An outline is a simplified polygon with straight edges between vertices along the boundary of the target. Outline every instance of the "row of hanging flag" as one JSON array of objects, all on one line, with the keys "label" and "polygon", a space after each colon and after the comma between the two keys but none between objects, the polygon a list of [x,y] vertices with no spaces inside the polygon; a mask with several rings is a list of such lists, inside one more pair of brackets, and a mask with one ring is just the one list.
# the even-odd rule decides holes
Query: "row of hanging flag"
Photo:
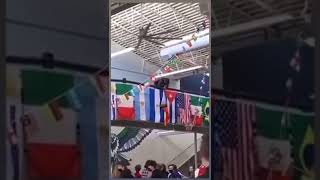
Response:
[{"label": "row of hanging flag", "polygon": [[[72,88],[55,98],[42,105],[38,110],[46,114],[48,118],[54,121],[58,122],[64,119],[64,115],[62,111],[63,107],[71,107],[73,110],[78,111],[82,108],[85,102],[82,102],[82,97],[89,96],[93,95],[102,97],[106,97],[107,93],[107,77],[102,75],[96,75],[87,79],[84,79],[77,84]],[[27,133],[32,133],[38,130],[34,112],[25,112],[21,119],[23,124],[26,129]],[[90,94],[87,92],[91,92]]]},{"label": "row of hanging flag", "polygon": [[163,89],[159,89],[151,87],[146,87],[139,85],[112,82],[111,87],[111,120],[124,120],[147,121],[157,123],[163,123],[165,126],[169,124],[191,125],[198,126],[208,126],[209,122],[209,98],[207,97],[180,92],[172,90]]}]

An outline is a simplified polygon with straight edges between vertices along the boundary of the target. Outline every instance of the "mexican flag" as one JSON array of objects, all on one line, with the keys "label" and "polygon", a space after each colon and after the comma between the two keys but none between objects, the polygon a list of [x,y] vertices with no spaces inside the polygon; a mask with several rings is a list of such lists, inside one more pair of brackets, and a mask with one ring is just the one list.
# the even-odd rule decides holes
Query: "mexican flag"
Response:
[{"label": "mexican flag", "polygon": [[205,98],[197,96],[190,96],[191,102],[191,118],[195,125],[196,126],[202,126],[203,120],[203,108],[204,110],[203,102],[205,99]]},{"label": "mexican flag", "polygon": [[210,105],[209,105],[210,103],[208,98],[203,98],[202,106],[204,107],[203,110],[203,118],[204,116],[203,126],[209,126],[210,118],[209,114],[210,112]]},{"label": "mexican flag", "polygon": [[134,86],[132,85],[120,83],[117,83],[116,86],[116,92],[117,114],[117,120],[134,120],[135,118],[134,99],[134,97],[132,93],[133,91]]},{"label": "mexican flag", "polygon": [[[282,152],[282,164],[290,164],[288,168],[291,169],[294,167],[300,170],[294,170],[292,179],[297,180],[302,180],[302,177],[309,173],[311,169],[312,160],[314,159],[311,152],[313,151],[313,119],[314,119],[313,115],[308,114],[304,113],[291,113],[289,116],[289,122],[287,126],[285,126],[281,122],[283,112],[279,110],[271,110],[270,108],[262,107],[257,107],[256,110],[257,135],[264,137],[265,141],[259,144],[266,144],[266,142],[276,148],[272,148]],[[262,153],[262,148],[257,147],[257,154]],[[279,168],[275,170],[278,174],[280,172],[283,176],[287,175],[282,173]],[[288,151],[288,141],[290,144],[290,150],[289,153]],[[291,157],[290,159],[287,158],[290,151]],[[256,142],[259,147],[259,145],[257,142],[260,139],[256,138]],[[285,171],[282,165],[281,171]],[[263,168],[263,163],[259,165]]]}]

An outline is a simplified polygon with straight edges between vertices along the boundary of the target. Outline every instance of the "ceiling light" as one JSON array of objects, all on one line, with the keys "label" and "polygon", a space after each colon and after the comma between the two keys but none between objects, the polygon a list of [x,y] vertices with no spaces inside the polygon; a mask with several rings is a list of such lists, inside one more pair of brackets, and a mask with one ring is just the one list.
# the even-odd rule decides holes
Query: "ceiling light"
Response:
[{"label": "ceiling light", "polygon": [[116,56],[130,52],[134,50],[134,48],[130,47],[132,48],[127,48],[125,49],[111,54],[111,58],[115,57]]},{"label": "ceiling light", "polygon": [[173,75],[182,73],[195,70],[198,69],[203,68],[203,66],[197,66],[189,68],[176,71],[171,72],[163,74],[162,74],[155,76],[156,79],[164,77],[171,76]]},{"label": "ceiling light", "polygon": [[211,34],[211,36],[215,37],[215,38],[223,36],[226,36],[238,33],[244,32],[255,29],[267,27],[275,24],[285,22],[293,19],[293,16],[288,14],[283,14],[281,15],[269,17],[264,18],[255,20],[249,22],[231,26],[221,29],[214,30]]}]

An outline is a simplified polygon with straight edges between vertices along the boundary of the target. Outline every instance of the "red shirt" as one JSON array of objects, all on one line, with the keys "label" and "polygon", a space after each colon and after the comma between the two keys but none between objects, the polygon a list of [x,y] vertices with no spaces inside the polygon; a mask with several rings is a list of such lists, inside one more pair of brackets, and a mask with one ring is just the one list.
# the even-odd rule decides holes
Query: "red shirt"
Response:
[{"label": "red shirt", "polygon": [[135,175],[134,173],[135,178],[142,178],[142,176],[138,170],[136,173],[135,171]]}]

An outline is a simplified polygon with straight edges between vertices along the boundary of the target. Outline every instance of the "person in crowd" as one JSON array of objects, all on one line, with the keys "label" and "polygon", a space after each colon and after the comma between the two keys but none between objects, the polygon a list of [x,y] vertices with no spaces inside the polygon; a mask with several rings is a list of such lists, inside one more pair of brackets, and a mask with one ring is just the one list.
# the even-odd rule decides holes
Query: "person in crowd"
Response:
[{"label": "person in crowd", "polygon": [[150,174],[152,173],[148,171],[148,166],[150,162],[150,160],[147,160],[144,166],[144,168],[141,173],[143,179],[144,178],[150,178],[152,174]]},{"label": "person in crowd", "polygon": [[163,175],[163,174],[160,169],[157,168],[157,164],[156,161],[152,160],[150,160],[148,165],[147,168],[150,173],[151,171],[151,178],[165,178]]},{"label": "person in crowd", "polygon": [[120,178],[134,178],[134,177],[131,172],[128,168],[125,168],[121,171]]},{"label": "person in crowd", "polygon": [[178,178],[182,178],[183,176],[178,170],[176,165],[172,164],[171,163],[168,167],[169,172],[168,177],[168,178],[172,178],[176,179]]},{"label": "person in crowd", "polygon": [[209,178],[209,136],[207,135],[203,135],[200,147],[200,154],[201,164],[197,170],[196,169],[195,177],[198,178]]},{"label": "person in crowd", "polygon": [[190,166],[189,169],[188,173],[190,174],[188,174],[189,178],[194,178],[195,177],[194,174],[195,176],[194,167],[192,166]]},{"label": "person in crowd", "polygon": [[166,169],[166,165],[164,164],[159,164],[159,168],[163,174],[163,177],[167,178],[169,173],[168,173]]},{"label": "person in crowd", "polygon": [[142,176],[140,172],[141,170],[141,165],[139,164],[135,166],[135,172],[134,177],[137,178],[142,178]]}]

